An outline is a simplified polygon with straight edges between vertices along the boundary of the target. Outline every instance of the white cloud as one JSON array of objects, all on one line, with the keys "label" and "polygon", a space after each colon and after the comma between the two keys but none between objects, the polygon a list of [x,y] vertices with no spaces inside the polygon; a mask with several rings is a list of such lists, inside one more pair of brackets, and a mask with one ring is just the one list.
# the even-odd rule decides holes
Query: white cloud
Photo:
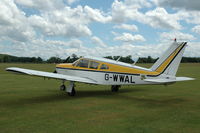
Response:
[{"label": "white cloud", "polygon": [[196,25],[196,26],[192,28],[192,31],[196,33],[200,34],[200,25]]},{"label": "white cloud", "polygon": [[83,12],[83,8],[80,6],[76,8],[65,7],[64,9],[60,10],[56,10],[49,12],[42,13],[41,16],[35,15],[33,15],[28,18],[30,23],[35,27],[39,29],[42,33],[48,36],[58,36],[73,37],[90,36],[92,33],[90,29],[89,29],[87,25],[88,25],[89,21],[86,17],[86,16]]},{"label": "white cloud", "polygon": [[138,27],[136,25],[132,24],[133,25],[126,24],[122,24],[120,25],[116,25],[112,28],[122,29],[127,30],[134,32],[138,31]]},{"label": "white cloud", "polygon": [[196,24],[200,25],[200,11],[181,11],[185,14],[187,14],[187,17],[185,17],[185,21],[189,23]]},{"label": "white cloud", "polygon": [[48,11],[62,8],[65,6],[63,2],[63,0],[14,0],[17,4],[25,6],[29,8],[33,8],[39,10],[50,10]]},{"label": "white cloud", "polygon": [[20,41],[24,42],[29,40],[33,38],[35,35],[35,33],[33,29],[29,24],[27,21],[26,16],[25,18],[25,13],[18,9],[17,7],[12,0],[1,0],[0,3],[0,30],[0,39],[4,39],[16,41]]},{"label": "white cloud", "polygon": [[132,0],[118,1],[116,0],[112,5],[112,21],[118,23],[122,23],[126,21],[131,20],[138,21],[138,22],[152,26],[153,28],[172,29],[178,29],[178,30],[182,28],[181,23],[180,25],[179,20],[181,20],[181,18],[178,14],[174,13],[171,14],[167,12],[164,8],[158,7],[157,6],[154,10],[150,10],[145,13],[139,11],[140,8],[145,7],[150,7],[151,5],[152,4],[146,1],[143,3],[147,2],[144,5],[137,1],[138,2],[130,1]]},{"label": "white cloud", "polygon": [[200,42],[188,42],[188,46],[187,46],[185,51],[184,56],[195,57],[200,57],[200,51],[199,53],[200,49],[200,44],[199,46]]},{"label": "white cloud", "polygon": [[81,47],[83,43],[82,42],[81,40],[77,39],[70,39],[69,41],[65,41],[53,40],[38,40],[41,41],[44,43],[46,43],[50,44],[64,47],[69,48],[67,47],[72,48],[77,48],[77,49]]},{"label": "white cloud", "polygon": [[80,48],[82,45],[82,41],[81,41],[77,39],[73,39],[69,41],[68,44],[70,47],[71,48]]},{"label": "white cloud", "polygon": [[[137,53],[138,56],[149,56],[157,57],[169,46],[165,44],[154,45],[150,44],[146,45],[132,45],[131,43],[138,41],[145,41],[145,38],[139,34],[134,35],[129,33],[120,33],[112,32],[114,36],[113,40],[125,42],[120,45],[110,45],[106,45],[103,39],[98,38],[90,29],[90,25],[95,22],[103,24],[108,24],[108,26],[115,24],[113,28],[117,28],[135,32],[139,29],[133,24],[123,24],[123,22],[132,23],[136,22],[140,24],[145,24],[154,28],[167,29],[174,29],[179,30],[183,28],[180,23],[181,20],[188,22],[186,23],[199,24],[193,27],[191,31],[199,33],[200,17],[200,11],[195,11],[173,10],[173,13],[168,12],[166,9],[159,7],[152,6],[152,2],[145,0],[125,0],[123,1],[115,0],[112,5],[111,9],[105,12],[100,9],[95,9],[86,5],[86,6],[69,7],[77,0],[42,0],[0,0],[0,53],[4,53],[21,56],[40,56],[44,58],[47,58],[58,55],[60,57],[65,58],[73,53],[81,56],[84,55],[98,56],[117,55],[134,55]],[[165,32],[160,35],[161,40],[167,40],[175,38],[178,40],[192,40],[197,39],[192,35],[187,33],[183,33],[179,31],[172,31],[170,32]],[[191,46],[186,48],[185,56],[200,56],[199,49],[200,51],[200,44],[191,42]],[[94,47],[87,47],[83,44],[89,40],[98,45]],[[39,11],[36,14],[28,12],[24,11],[21,7],[16,5],[21,5],[27,9]],[[107,42],[112,41],[109,37]],[[69,2],[67,4],[63,2]],[[25,14],[29,13],[29,15]]]},{"label": "white cloud", "polygon": [[158,8],[153,9],[155,10],[149,11],[145,14],[147,18],[147,20],[148,21],[144,22],[152,26],[153,27],[159,28],[172,29],[176,29],[180,30],[182,27],[178,21],[180,20],[179,16],[176,14],[170,14],[163,8],[162,8],[156,7]]},{"label": "white cloud", "polygon": [[52,56],[58,56],[62,58],[66,58],[67,57],[73,53],[78,53],[79,49],[82,49],[82,41],[81,41],[77,39],[72,39],[68,41],[49,40],[38,39],[34,40],[33,40],[28,43],[21,42],[15,43],[8,45],[2,45],[2,44],[1,40],[0,47],[1,45],[2,49],[0,49],[0,53],[4,53],[13,55],[18,56],[25,56],[30,57],[35,56],[35,57],[39,56],[46,59]]},{"label": "white cloud", "polygon": [[77,54],[84,55],[88,55],[98,57],[111,56],[115,55],[119,55],[123,56],[132,55],[133,58],[135,58],[135,56],[144,57],[151,56],[155,58],[156,58],[162,54],[170,45],[162,44],[157,45],[153,45],[147,44],[149,45],[134,45],[126,43],[127,44],[112,46],[107,46],[106,49],[102,47],[88,48],[85,47],[80,50]]},{"label": "white cloud", "polygon": [[[124,22],[129,19],[136,20],[141,19],[143,18],[143,14],[138,11],[138,9],[139,9],[144,6],[144,7],[146,6],[150,6],[150,2],[149,4],[148,2],[144,0],[140,1],[136,0],[125,0],[124,2],[122,1],[115,0],[112,5],[112,21],[116,23],[120,23]],[[141,4],[142,1],[145,4]]]},{"label": "white cloud", "polygon": [[86,13],[88,18],[92,20],[90,21],[95,21],[105,23],[111,21],[112,17],[111,19],[111,16],[105,16],[103,12],[97,9],[94,9],[88,6],[85,6],[84,9],[85,14]]},{"label": "white cloud", "polygon": [[198,0],[152,0],[159,6],[170,6],[172,7],[185,9],[192,10],[200,10],[200,1]]},{"label": "white cloud", "polygon": [[99,38],[95,36],[94,35],[91,39],[93,43],[94,43],[101,46],[102,47],[106,47],[107,45]]},{"label": "white cloud", "polygon": [[115,37],[114,40],[116,41],[131,42],[138,42],[145,41],[145,38],[142,36],[138,34],[137,35],[133,35],[129,33],[122,33],[124,34]]},{"label": "white cloud", "polygon": [[[22,43],[14,44],[10,45],[10,46],[6,45],[2,45],[2,43],[0,43],[0,53],[4,53],[9,54],[20,56],[39,56],[43,58],[47,59],[52,56],[57,56],[61,58],[65,58],[74,53],[79,56],[84,56],[89,55],[91,56],[102,57],[110,55],[119,55],[123,56],[132,55],[133,57],[137,56],[142,57],[152,56],[152,57],[156,58],[162,55],[165,50],[172,44],[170,43],[163,43],[155,45],[151,44],[145,45],[133,45],[129,43],[128,43],[121,45],[110,46],[102,47],[87,47],[83,46],[81,41],[75,40],[71,40],[66,42],[60,41],[45,40],[37,39],[39,40],[34,40],[29,44]],[[191,42],[187,48],[186,46],[186,52],[185,50],[184,56],[189,56],[194,57],[200,56],[199,49],[200,51],[200,47],[199,43],[195,43]],[[72,47],[69,45],[73,45],[75,41],[79,42],[81,42],[80,47]]]},{"label": "white cloud", "polygon": [[192,35],[187,33],[183,33],[178,31],[173,31],[171,32],[164,32],[160,34],[160,39],[163,41],[167,41],[171,40],[175,38],[179,41],[189,41],[197,39]]},{"label": "white cloud", "polygon": [[93,34],[92,33],[88,26],[91,22],[95,22],[94,21],[103,23],[107,22],[111,20],[110,16],[103,15],[105,14],[98,9],[94,9],[88,6],[82,7],[83,6],[78,6],[74,8],[69,7],[65,6],[66,7],[58,10],[54,10],[46,12],[42,12],[40,16],[38,15],[33,15],[28,18],[30,23],[33,26],[37,28],[44,34],[48,36],[56,36],[75,37],[90,36]]},{"label": "white cloud", "polygon": [[72,4],[80,0],[67,0],[67,3],[71,5]]}]

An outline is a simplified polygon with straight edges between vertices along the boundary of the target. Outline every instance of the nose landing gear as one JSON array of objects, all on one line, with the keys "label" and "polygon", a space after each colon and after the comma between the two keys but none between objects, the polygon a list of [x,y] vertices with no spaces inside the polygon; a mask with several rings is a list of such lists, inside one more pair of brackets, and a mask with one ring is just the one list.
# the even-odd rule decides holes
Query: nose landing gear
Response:
[{"label": "nose landing gear", "polygon": [[64,84],[60,86],[60,90],[63,91],[65,91],[66,87]]}]

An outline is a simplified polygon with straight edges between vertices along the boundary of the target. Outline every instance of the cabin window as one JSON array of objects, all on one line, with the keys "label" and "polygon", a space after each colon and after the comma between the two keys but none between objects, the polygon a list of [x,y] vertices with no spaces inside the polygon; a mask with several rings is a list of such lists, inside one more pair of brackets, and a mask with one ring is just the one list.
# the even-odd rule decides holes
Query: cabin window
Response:
[{"label": "cabin window", "polygon": [[90,61],[90,63],[89,68],[93,69],[97,69],[99,64],[100,63],[98,63],[94,61]]},{"label": "cabin window", "polygon": [[79,60],[79,61],[76,66],[79,67],[81,67],[88,68],[89,60],[83,59]]},{"label": "cabin window", "polygon": [[101,69],[109,69],[109,68],[106,64],[102,64],[100,68]]}]

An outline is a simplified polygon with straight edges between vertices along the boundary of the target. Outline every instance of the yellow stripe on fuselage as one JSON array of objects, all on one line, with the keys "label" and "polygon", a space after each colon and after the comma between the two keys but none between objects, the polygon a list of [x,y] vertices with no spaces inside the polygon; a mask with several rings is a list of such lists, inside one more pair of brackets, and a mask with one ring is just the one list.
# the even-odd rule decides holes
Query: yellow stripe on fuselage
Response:
[{"label": "yellow stripe on fuselage", "polygon": [[[98,66],[98,69],[85,68],[81,67],[74,66],[70,63],[64,64],[60,64],[56,65],[56,67],[61,68],[67,68],[77,70],[75,69],[82,70],[96,71],[109,72],[123,73],[130,74],[134,74],[151,75],[158,75],[164,71],[165,69],[173,59],[179,52],[184,45],[180,45],[164,62],[155,70],[157,71],[151,71],[139,69],[131,67],[123,66],[115,64],[93,60],[90,61],[94,61],[97,62],[101,65]],[[105,65],[109,66],[109,69],[100,69],[100,66],[103,64],[107,64]]]},{"label": "yellow stripe on fuselage", "polygon": [[[153,71],[155,72],[140,69],[129,67],[119,65],[115,64],[108,63],[104,62],[99,62],[101,61],[92,60],[99,63],[100,64],[99,66],[98,69],[96,69],[86,68],[73,66],[72,64],[60,64],[56,65],[56,67],[61,68],[67,68],[77,70],[75,69],[82,70],[96,71],[109,72],[123,73],[130,74],[136,74],[151,75],[157,75],[160,73]],[[101,65],[102,64],[107,64],[105,65],[109,66],[109,69],[101,69],[99,68]]]}]

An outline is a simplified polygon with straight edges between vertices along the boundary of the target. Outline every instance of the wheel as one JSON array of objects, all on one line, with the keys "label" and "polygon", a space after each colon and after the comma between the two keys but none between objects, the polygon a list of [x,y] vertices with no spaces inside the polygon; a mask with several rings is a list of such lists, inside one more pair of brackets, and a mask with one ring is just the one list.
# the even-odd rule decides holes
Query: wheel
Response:
[{"label": "wheel", "polygon": [[74,87],[73,87],[71,92],[68,92],[68,95],[71,96],[75,96],[76,92]]},{"label": "wheel", "polygon": [[66,89],[65,85],[61,85],[60,88],[61,91],[64,91]]},{"label": "wheel", "polygon": [[120,86],[118,85],[112,85],[111,87],[111,91],[114,92],[118,92]]}]

